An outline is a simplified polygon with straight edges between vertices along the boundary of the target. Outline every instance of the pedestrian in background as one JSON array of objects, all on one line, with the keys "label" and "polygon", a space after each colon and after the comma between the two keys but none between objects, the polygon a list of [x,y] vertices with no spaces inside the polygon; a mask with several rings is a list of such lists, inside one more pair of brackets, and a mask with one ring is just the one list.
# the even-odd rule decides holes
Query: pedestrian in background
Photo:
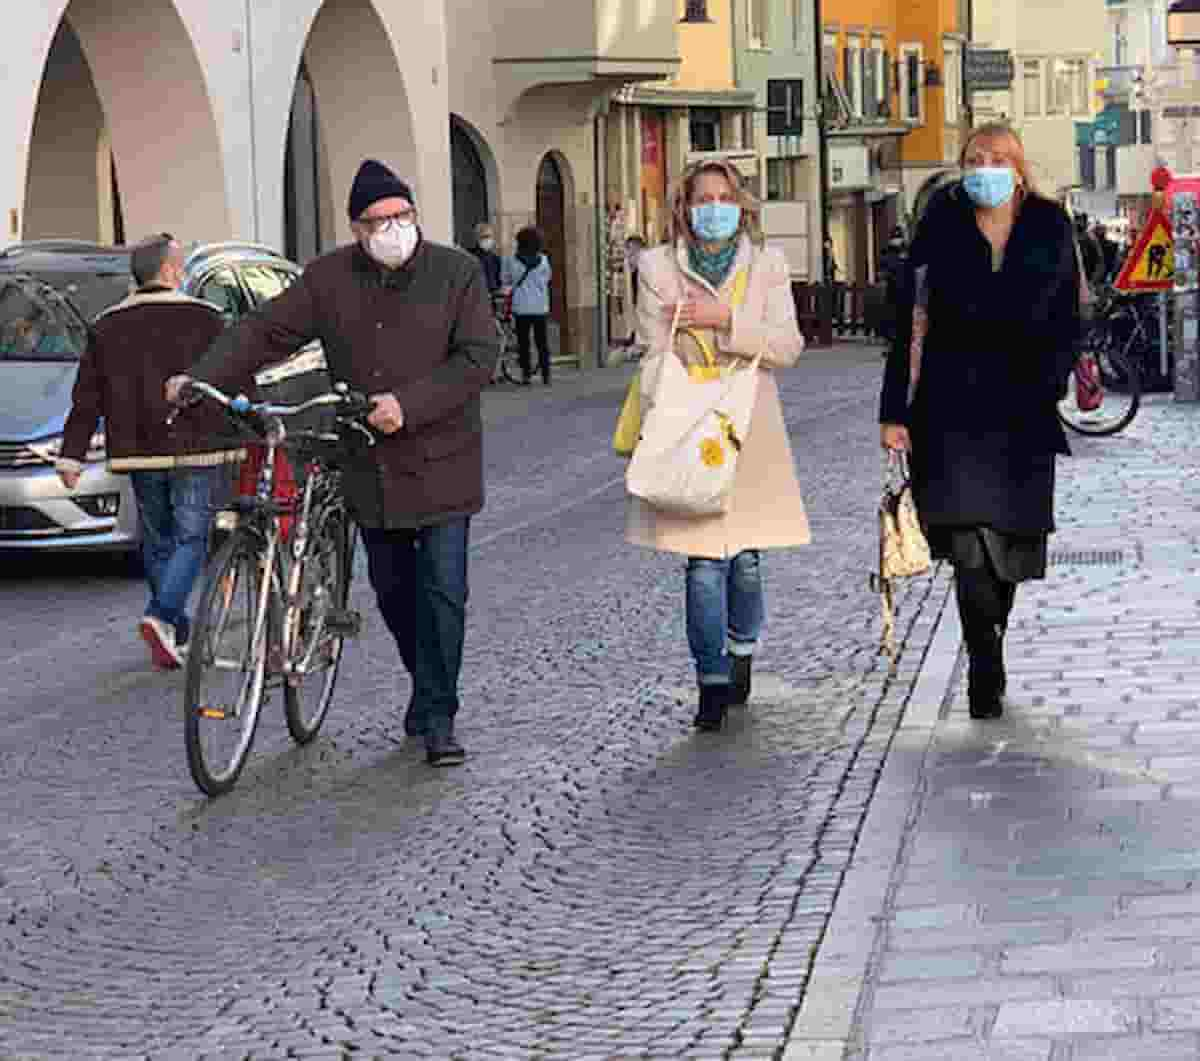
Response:
[{"label": "pedestrian in background", "polygon": [[144,567],[151,595],[138,627],[156,667],[179,668],[189,640],[187,600],[206,559],[211,515],[229,479],[225,465],[244,455],[233,443],[220,444],[227,435],[222,417],[213,410],[189,409],[169,429],[165,422],[171,407],[162,393],[166,379],[190,366],[224,330],[221,315],[213,305],[178,293],[184,269],[183,247],[166,233],[135,246],[130,264],[137,291],[96,318],[80,363],[56,471],[67,489],[76,488],[89,442],[103,417],[108,464],[114,472],[129,472],[138,507]]},{"label": "pedestrian in background", "polygon": [[[222,336],[191,370],[191,375],[224,389],[244,374],[286,357],[315,339],[322,340],[332,379],[372,396],[375,406],[368,423],[381,435],[376,445],[343,470],[343,489],[367,551],[369,577],[381,612],[414,685],[403,721],[406,735],[424,738],[428,762],[437,767],[462,764],[466,753],[455,732],[466,618],[469,525],[484,503],[481,393],[492,377],[499,345],[481,269],[460,251],[424,240],[412,189],[382,163],[364,160],[350,190],[348,211],[355,242],[310,262],[299,281]],[[176,399],[189,377],[170,380],[168,396]]]},{"label": "pedestrian in background", "polygon": [[635,233],[627,237],[624,250],[627,269],[629,273],[633,324],[625,345],[632,348],[637,342],[636,315],[639,292],[639,281],[640,259],[646,248],[645,240],[639,235]]},{"label": "pedestrian in background", "polygon": [[499,293],[501,286],[502,260],[496,250],[496,242],[493,227],[484,221],[475,226],[475,245],[470,252],[478,259],[486,283],[488,292],[493,298]]},{"label": "pedestrian in background", "polygon": [[1074,217],[1075,234],[1082,260],[1084,276],[1090,287],[1095,287],[1101,281],[1104,267],[1104,260],[1101,248],[1089,225],[1089,219],[1087,213],[1080,213]]},{"label": "pedestrian in background", "polygon": [[516,254],[505,259],[502,274],[504,286],[511,289],[512,307],[518,342],[518,355],[524,384],[530,384],[532,376],[530,349],[531,332],[537,345],[540,371],[544,385],[551,383],[551,371],[547,324],[550,311],[552,270],[551,263],[543,251],[543,237],[537,228],[530,226],[521,229],[516,236]]},{"label": "pedestrian in background", "polygon": [[1100,248],[1103,262],[1103,269],[1100,282],[1106,283],[1110,282],[1115,278],[1119,249],[1119,245],[1108,237],[1107,228],[1104,224],[1097,222],[1093,228],[1093,234]]},{"label": "pedestrian in background", "polygon": [[907,264],[907,250],[903,230],[897,226],[892,231],[888,241],[880,257],[878,274],[883,286],[883,309],[880,320],[880,335],[889,343],[895,340],[896,322],[905,269]]},{"label": "pedestrian in background", "polygon": [[1002,714],[1005,688],[1004,638],[1018,583],[1044,577],[1053,518],[1055,457],[1069,452],[1056,410],[1073,364],[1080,319],[1080,277],[1072,223],[1061,206],[1037,193],[1019,136],[1003,123],[987,123],[971,134],[961,154],[962,178],[936,191],[919,223],[911,248],[905,310],[889,357],[880,401],[881,441],[887,450],[910,450],[914,497],[934,556],[953,562],[957,601],[969,658],[968,691],[971,718],[996,718]]},{"label": "pedestrian in background", "polygon": [[[747,703],[751,689],[752,659],[765,621],[761,550],[807,544],[811,539],[773,370],[792,366],[803,351],[786,260],[778,249],[764,247],[760,205],[743,186],[736,168],[725,162],[704,161],[688,167],[673,192],[669,243],[644,252],[640,258],[639,334],[649,349],[642,376],[652,378],[657,357],[679,357],[686,365],[703,362],[701,341],[715,353],[718,364],[728,367],[761,354],[755,403],[747,437],[742,442],[729,509],[718,516],[690,518],[658,512],[634,497],[629,499],[627,540],[634,544],[686,556],[685,599],[687,634],[700,688],[695,727],[715,731],[723,725],[728,707]],[[679,333],[672,344],[672,325],[677,309]]]}]

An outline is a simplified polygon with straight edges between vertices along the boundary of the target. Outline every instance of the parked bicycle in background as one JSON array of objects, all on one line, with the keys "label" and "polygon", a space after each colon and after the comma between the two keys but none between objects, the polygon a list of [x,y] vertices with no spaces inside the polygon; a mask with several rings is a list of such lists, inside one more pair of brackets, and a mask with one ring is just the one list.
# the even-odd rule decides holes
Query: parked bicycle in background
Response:
[{"label": "parked bicycle in background", "polygon": [[1126,293],[1107,286],[1097,291],[1093,319],[1086,331],[1067,395],[1058,407],[1062,422],[1079,433],[1099,436],[1113,434],[1125,428],[1137,414],[1143,393],[1171,390],[1171,365],[1163,366],[1161,313],[1159,295],[1144,293]]}]

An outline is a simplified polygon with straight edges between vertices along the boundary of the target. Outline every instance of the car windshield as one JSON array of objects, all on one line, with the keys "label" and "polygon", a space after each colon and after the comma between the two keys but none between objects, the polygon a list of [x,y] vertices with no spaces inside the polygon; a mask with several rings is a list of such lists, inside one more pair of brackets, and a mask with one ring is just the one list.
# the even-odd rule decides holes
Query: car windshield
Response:
[{"label": "car windshield", "polygon": [[0,361],[77,361],[86,347],[87,331],[82,320],[59,294],[46,284],[27,275],[0,276]]}]

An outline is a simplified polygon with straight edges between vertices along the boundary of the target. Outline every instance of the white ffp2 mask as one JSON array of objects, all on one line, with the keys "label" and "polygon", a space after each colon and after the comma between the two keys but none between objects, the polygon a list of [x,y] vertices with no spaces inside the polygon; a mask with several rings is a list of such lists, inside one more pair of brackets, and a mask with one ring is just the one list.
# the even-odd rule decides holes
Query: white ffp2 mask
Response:
[{"label": "white ffp2 mask", "polygon": [[394,268],[404,263],[413,254],[419,238],[418,229],[415,223],[404,224],[397,222],[388,225],[368,238],[366,248],[371,257],[385,266]]}]

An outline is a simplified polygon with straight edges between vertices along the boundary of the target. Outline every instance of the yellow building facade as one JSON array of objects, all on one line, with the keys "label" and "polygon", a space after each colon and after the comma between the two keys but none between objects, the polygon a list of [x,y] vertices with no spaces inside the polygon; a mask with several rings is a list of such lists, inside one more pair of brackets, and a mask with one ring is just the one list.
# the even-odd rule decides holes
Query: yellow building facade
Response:
[{"label": "yellow building facade", "polygon": [[754,93],[736,87],[732,26],[734,0],[675,0],[680,64],[673,77],[629,86],[614,94],[605,120],[605,187],[608,225],[607,290],[611,334],[627,334],[632,303],[631,277],[622,252],[626,236],[639,236],[649,247],[665,240],[672,188],[682,171],[692,162],[706,157],[729,159],[758,192],[763,178],[760,153],[755,142]]},{"label": "yellow building facade", "polygon": [[821,47],[827,104],[830,171],[829,218],[837,280],[861,285],[876,280],[879,254],[895,227],[906,228],[909,213],[923,183],[957,164],[964,128],[963,57],[966,42],[967,12],[965,0],[824,0]]}]

